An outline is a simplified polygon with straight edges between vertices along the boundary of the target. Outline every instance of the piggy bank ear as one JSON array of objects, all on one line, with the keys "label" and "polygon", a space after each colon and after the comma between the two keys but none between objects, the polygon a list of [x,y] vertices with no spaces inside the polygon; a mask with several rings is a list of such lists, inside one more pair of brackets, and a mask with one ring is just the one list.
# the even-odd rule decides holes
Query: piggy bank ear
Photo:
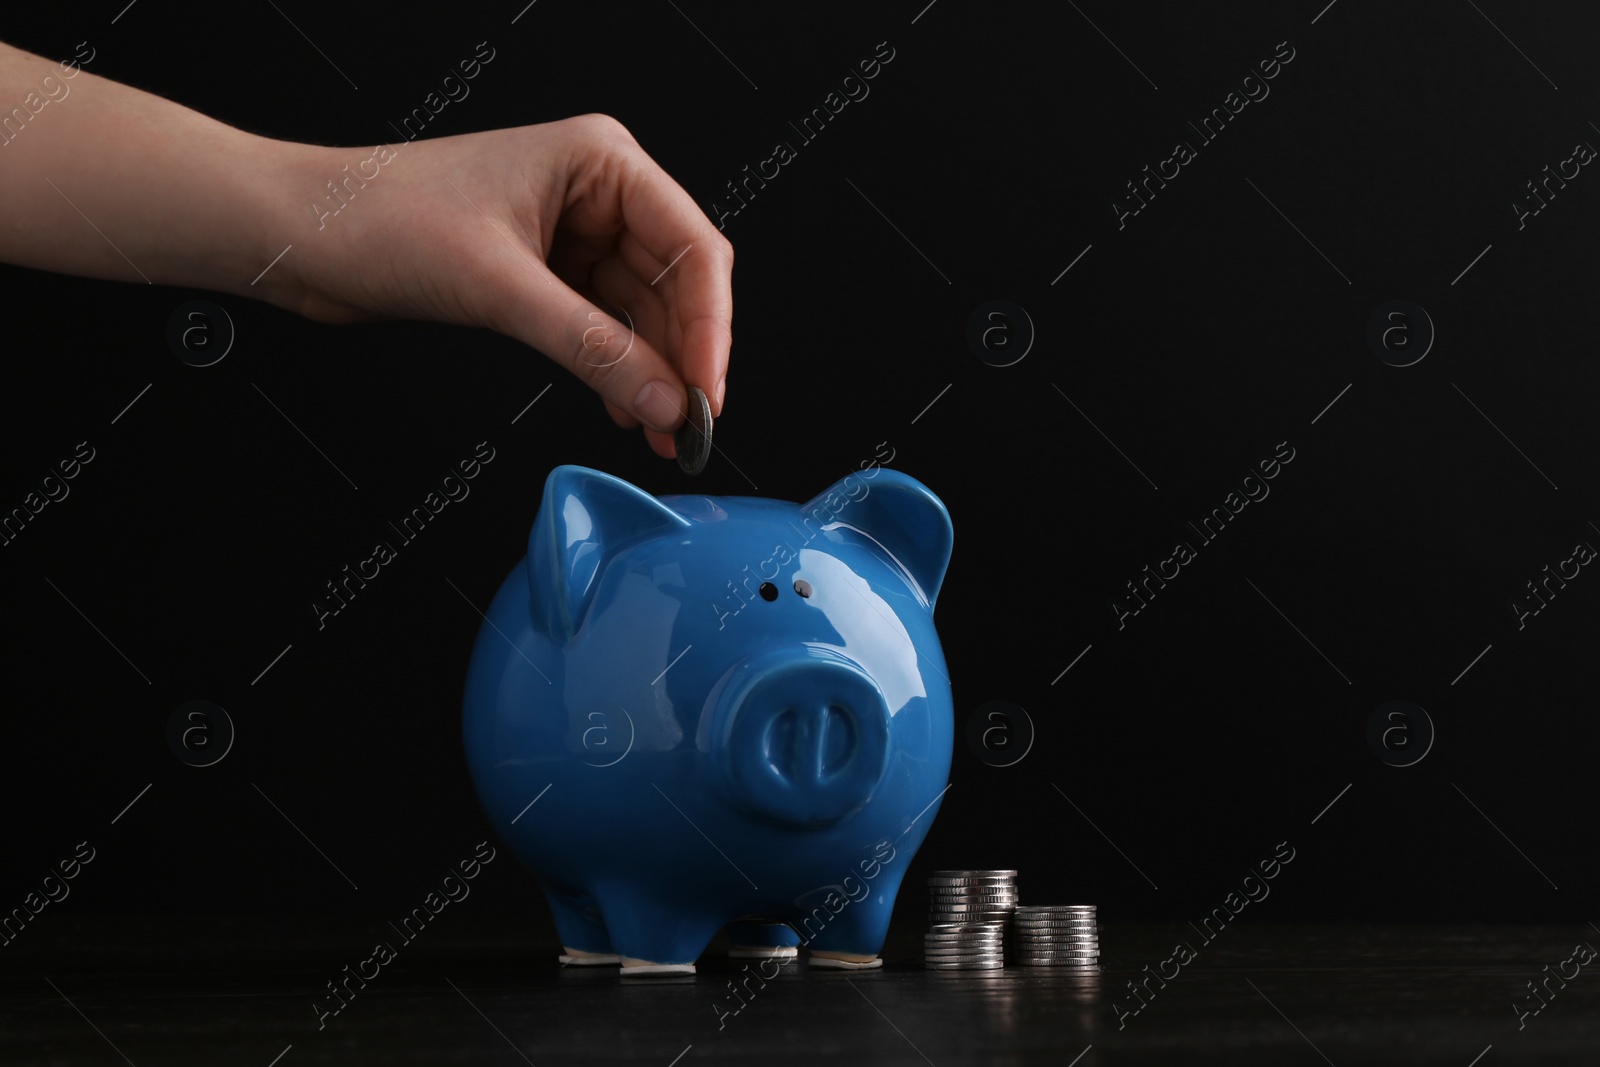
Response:
[{"label": "piggy bank ear", "polygon": [[545,632],[560,642],[570,639],[580,624],[602,564],[627,543],[641,537],[690,526],[688,521],[633,485],[599,471],[566,464],[554,469],[547,479],[539,512],[528,542],[528,577],[535,618],[543,621]]},{"label": "piggy bank ear", "polygon": [[875,542],[893,561],[899,564],[932,608],[944,578],[953,546],[953,527],[943,503],[922,483],[897,471],[877,467],[874,475],[850,474],[801,507],[803,520],[817,520],[823,530],[835,526],[851,529]]}]

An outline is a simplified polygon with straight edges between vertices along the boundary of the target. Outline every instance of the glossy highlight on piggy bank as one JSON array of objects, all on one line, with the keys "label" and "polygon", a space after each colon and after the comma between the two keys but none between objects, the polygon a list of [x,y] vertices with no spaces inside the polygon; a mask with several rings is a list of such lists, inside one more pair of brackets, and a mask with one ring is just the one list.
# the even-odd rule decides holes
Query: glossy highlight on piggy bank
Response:
[{"label": "glossy highlight on piggy bank", "polygon": [[[736,950],[786,954],[797,937],[817,966],[876,967],[899,884],[939,807],[952,757],[953,715],[949,678],[931,615],[953,548],[951,520],[939,498],[910,476],[875,466],[842,480],[806,504],[751,497],[653,496],[611,475],[571,465],[550,472],[524,558],[500,587],[474,645],[464,697],[464,743],[477,792],[498,833],[544,888],[569,964],[617,964],[632,974],[689,972],[716,932],[728,925]],[[730,593],[744,605],[730,622]]]}]

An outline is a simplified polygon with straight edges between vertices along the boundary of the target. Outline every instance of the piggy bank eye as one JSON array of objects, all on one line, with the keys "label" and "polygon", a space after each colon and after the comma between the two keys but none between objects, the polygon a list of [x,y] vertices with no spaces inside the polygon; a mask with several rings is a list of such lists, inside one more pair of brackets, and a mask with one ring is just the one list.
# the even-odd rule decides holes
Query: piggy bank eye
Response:
[{"label": "piggy bank eye", "polygon": [[794,584],[794,591],[804,598],[809,598],[812,593],[812,586],[806,581],[802,579],[797,579]]},{"label": "piggy bank eye", "polygon": [[776,600],[779,594],[776,586],[769,582],[763,582],[760,586],[758,590],[763,599],[769,602]]}]

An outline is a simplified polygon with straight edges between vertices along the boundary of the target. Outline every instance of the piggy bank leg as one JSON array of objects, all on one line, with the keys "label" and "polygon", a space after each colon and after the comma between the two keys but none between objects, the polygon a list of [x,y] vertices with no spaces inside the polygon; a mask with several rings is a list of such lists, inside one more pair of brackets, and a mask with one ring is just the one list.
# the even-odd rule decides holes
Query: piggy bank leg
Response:
[{"label": "piggy bank leg", "polygon": [[620,959],[613,949],[598,906],[592,898],[579,894],[557,892],[547,888],[546,894],[563,947],[559,960],[562,965],[617,965]]},{"label": "piggy bank leg", "polygon": [[622,975],[629,976],[683,974],[695,974],[695,961],[726,921],[726,915],[688,912],[682,907],[644,896],[637,887],[619,887],[608,892],[601,890],[597,895],[611,943],[620,958]]},{"label": "piggy bank leg", "polygon": [[754,921],[741,921],[731,924],[726,928],[730,943],[729,957],[736,959],[792,959],[798,956],[799,937],[792,928],[785,924]]},{"label": "piggy bank leg", "polygon": [[[886,938],[892,907],[892,901],[863,900],[858,902],[850,902],[805,942],[811,966],[851,970],[880,968],[883,962],[878,955]],[[810,925],[808,931],[815,929],[815,911]]]}]

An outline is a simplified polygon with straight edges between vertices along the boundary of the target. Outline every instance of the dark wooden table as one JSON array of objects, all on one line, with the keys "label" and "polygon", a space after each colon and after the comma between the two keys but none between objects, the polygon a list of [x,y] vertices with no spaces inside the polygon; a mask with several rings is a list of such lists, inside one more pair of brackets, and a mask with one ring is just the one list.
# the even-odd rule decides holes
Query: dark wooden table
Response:
[{"label": "dark wooden table", "polygon": [[[486,1064],[808,1063],[825,1060],[939,1065],[1077,1064],[1447,1065],[1600,1064],[1600,967],[1569,962],[1576,944],[1600,941],[1593,928],[1254,925],[1230,928],[1208,944],[1184,924],[1102,924],[1102,966],[1095,975],[1012,967],[984,978],[924,971],[915,926],[896,927],[882,971],[846,974],[791,963],[764,985],[752,978],[734,1001],[728,983],[744,978],[743,964],[708,954],[695,977],[623,980],[614,969],[560,969],[535,917],[515,926],[460,923],[398,947],[400,951],[335,1014],[317,1015],[336,1004],[325,985],[362,965],[361,943],[383,939],[380,929],[294,918],[136,921],[63,916],[61,923],[17,939],[0,954],[0,1062],[10,1067],[115,1065]],[[1152,972],[1177,976],[1140,987],[1144,1006],[1127,984]],[[1196,951],[1188,964],[1165,963],[1182,940]],[[1549,978],[1543,1002],[1533,1000],[1526,983]]]}]

